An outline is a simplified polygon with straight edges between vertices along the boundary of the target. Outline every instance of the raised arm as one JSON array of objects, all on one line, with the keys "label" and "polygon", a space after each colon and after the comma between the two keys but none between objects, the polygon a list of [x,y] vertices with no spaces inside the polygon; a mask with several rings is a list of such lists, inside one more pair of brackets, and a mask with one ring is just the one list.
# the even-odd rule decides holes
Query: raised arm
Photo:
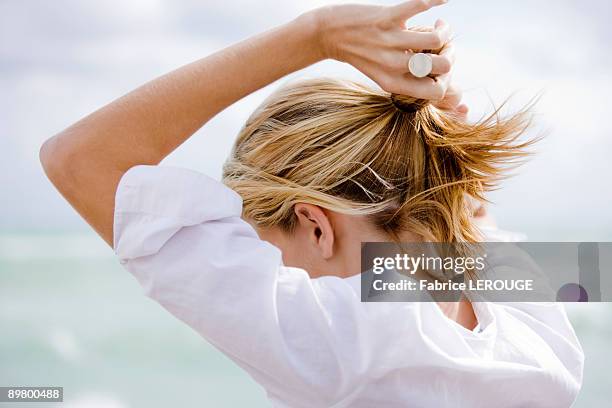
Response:
[{"label": "raised arm", "polygon": [[[439,22],[432,32],[407,31],[404,24],[407,19],[436,5],[443,4],[446,0],[412,0],[392,7],[348,5],[324,8],[307,13],[284,25],[249,39],[169,73],[142,86],[84,118],[44,143],[39,154],[46,174],[60,192],[89,224],[112,246],[114,195],[121,176],[131,167],[141,164],[157,164],[216,114],[243,97],[286,75],[323,59],[332,58],[349,63],[371,78],[387,91],[438,100],[445,96],[448,86],[448,75],[441,75],[437,79],[413,77],[407,74],[407,49],[437,49],[449,40],[448,26]],[[453,60],[449,54],[434,56],[432,74],[448,74]]]}]

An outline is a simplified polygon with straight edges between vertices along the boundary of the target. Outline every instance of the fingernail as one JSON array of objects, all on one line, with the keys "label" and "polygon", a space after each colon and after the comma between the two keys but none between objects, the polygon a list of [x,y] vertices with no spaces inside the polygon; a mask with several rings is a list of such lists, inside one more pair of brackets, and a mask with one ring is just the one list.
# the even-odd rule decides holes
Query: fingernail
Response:
[{"label": "fingernail", "polygon": [[434,25],[434,26],[436,29],[440,29],[442,27],[446,25],[446,21],[442,19],[437,19]]}]

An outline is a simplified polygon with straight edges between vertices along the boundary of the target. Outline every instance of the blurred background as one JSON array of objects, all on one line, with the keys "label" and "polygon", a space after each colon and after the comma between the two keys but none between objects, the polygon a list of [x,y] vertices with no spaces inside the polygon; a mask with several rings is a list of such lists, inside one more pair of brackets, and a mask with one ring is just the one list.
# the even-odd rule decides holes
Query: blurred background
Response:
[{"label": "blurred background", "polygon": [[[112,253],[63,200],[44,177],[37,158],[41,142],[78,119],[150,79],[294,17],[328,1],[236,0],[105,0],[0,0],[0,245],[0,386],[48,385],[65,387],[65,407],[123,407],[268,406],[263,391],[229,360],[143,295],[135,280],[120,268]],[[476,120],[513,94],[509,109],[518,107],[540,92],[534,131],[549,135],[536,147],[537,154],[497,191],[491,195],[491,209],[502,229],[523,232],[532,241],[612,241],[611,191],[610,184],[612,140],[610,63],[612,59],[612,40],[609,25],[612,7],[608,0],[581,2],[566,0],[495,2],[480,0],[456,1],[424,14],[412,23],[430,25],[441,16],[454,26],[458,56],[455,77]],[[575,407],[608,406],[612,381],[608,371],[612,358],[608,346],[612,339],[611,304],[567,304],[569,313],[587,355],[584,386]],[[243,121],[278,83],[249,96],[216,117],[163,163],[196,169],[218,178],[221,166]],[[352,68],[338,62],[322,62],[291,77],[327,75],[368,81]]]}]

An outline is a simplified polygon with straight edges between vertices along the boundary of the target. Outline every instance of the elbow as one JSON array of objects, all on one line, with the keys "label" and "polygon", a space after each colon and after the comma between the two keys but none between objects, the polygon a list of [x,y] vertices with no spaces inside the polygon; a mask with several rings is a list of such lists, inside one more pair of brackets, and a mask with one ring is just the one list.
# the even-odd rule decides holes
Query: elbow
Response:
[{"label": "elbow", "polygon": [[63,192],[68,186],[70,178],[69,176],[71,173],[69,169],[70,163],[71,162],[69,152],[62,145],[58,134],[45,141],[42,145],[39,151],[39,159],[42,167],[47,177],[60,192]]},{"label": "elbow", "polygon": [[39,151],[39,159],[43,169],[47,175],[51,168],[52,162],[51,158],[52,156],[51,149],[52,151],[53,137],[45,141],[42,145]]}]

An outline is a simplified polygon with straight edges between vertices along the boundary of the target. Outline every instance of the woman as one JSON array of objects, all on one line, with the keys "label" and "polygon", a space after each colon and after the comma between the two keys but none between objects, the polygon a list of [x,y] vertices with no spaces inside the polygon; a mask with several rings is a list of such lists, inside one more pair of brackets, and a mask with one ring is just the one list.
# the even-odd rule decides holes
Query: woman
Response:
[{"label": "woman", "polygon": [[[275,406],[308,407],[332,406],[381,407],[570,406],[581,384],[583,354],[562,307],[552,304],[450,303],[361,303],[359,293],[359,250],[361,241],[411,241],[472,242],[481,239],[469,202],[482,196],[500,176],[500,165],[521,155],[525,144],[517,142],[526,118],[522,113],[503,121],[493,116],[477,124],[467,124],[459,93],[449,82],[453,59],[448,26],[440,21],[429,29],[407,30],[404,25],[411,17],[445,1],[412,0],[392,7],[349,5],[313,10],[286,24],[165,75],[102,108],[43,144],[40,157],[49,179],[86,220],[114,248],[122,262],[151,296],[244,368],[264,388]],[[155,166],[213,116],[242,97],[284,76],[328,57],[351,64],[380,85],[381,91],[341,81],[310,80],[279,90],[254,113],[241,132],[224,170],[224,185],[193,171]],[[432,50],[429,76],[420,77],[408,73],[408,61],[421,50]]]}]

